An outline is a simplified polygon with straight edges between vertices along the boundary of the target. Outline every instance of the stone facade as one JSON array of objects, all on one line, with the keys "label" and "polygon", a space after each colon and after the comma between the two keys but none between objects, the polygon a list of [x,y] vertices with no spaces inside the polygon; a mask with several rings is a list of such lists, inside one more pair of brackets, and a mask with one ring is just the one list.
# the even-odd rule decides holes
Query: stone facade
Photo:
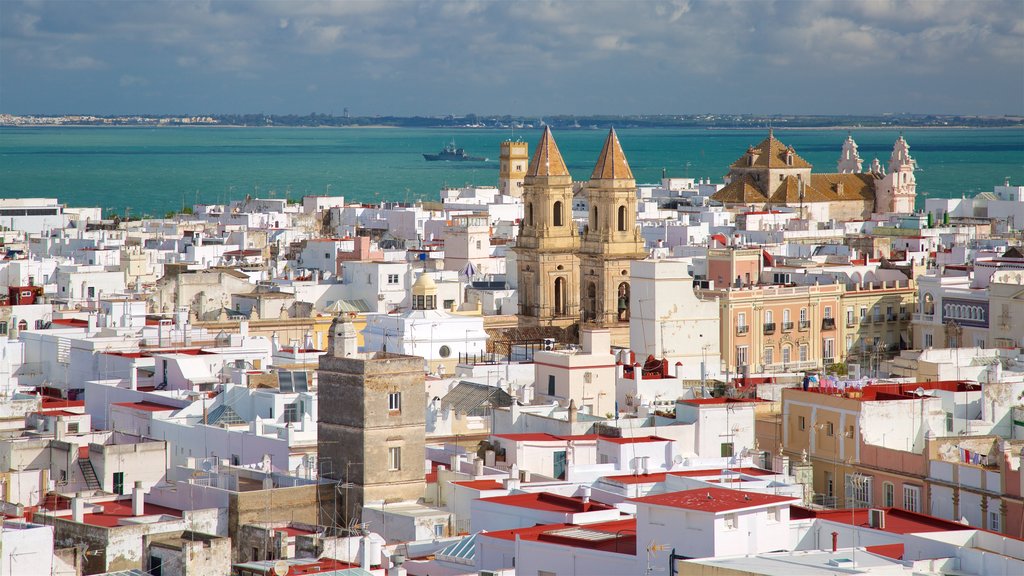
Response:
[{"label": "stone facade", "polygon": [[331,462],[330,472],[324,474],[327,478],[351,484],[338,492],[338,524],[351,525],[358,521],[360,509],[365,502],[417,500],[424,493],[424,443],[426,390],[423,359],[419,357],[387,353],[362,354],[349,352],[343,346],[332,343],[330,353],[320,358],[319,385],[320,415],[318,441],[320,458]]},{"label": "stone facade", "polygon": [[546,128],[528,168],[524,185],[524,217],[515,248],[517,257],[519,306],[522,323],[528,325],[568,326],[577,322],[579,317],[579,241],[578,230],[572,218],[573,182],[549,128]]},{"label": "stone facade", "polygon": [[[585,228],[580,251],[580,284],[581,320],[603,326],[628,323],[630,315],[630,292],[629,273],[630,261],[644,259],[643,242],[636,224],[637,206],[636,184],[613,128],[609,133],[585,191],[589,207],[589,222]],[[628,341],[615,343],[627,345]]]},{"label": "stone facade", "polygon": [[507,140],[500,143],[499,191],[503,194],[516,197],[522,197],[524,192],[524,181],[529,161],[528,146],[526,142]]}]

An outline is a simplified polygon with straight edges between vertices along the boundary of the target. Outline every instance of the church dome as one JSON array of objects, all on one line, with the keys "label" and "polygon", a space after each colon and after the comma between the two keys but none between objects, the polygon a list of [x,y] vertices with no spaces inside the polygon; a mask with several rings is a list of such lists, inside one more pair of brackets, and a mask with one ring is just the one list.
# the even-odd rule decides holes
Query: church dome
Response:
[{"label": "church dome", "polygon": [[436,309],[437,287],[430,275],[422,272],[412,287],[413,310],[431,310]]}]

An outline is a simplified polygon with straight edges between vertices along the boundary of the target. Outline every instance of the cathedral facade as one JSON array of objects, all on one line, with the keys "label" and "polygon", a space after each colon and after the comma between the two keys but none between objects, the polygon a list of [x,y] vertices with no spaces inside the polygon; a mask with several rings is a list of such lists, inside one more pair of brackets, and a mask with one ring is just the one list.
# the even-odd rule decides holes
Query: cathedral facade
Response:
[{"label": "cathedral facade", "polygon": [[813,173],[811,164],[798,155],[792,146],[785,146],[770,129],[767,139],[752,147],[731,165],[725,180],[726,185],[711,197],[731,207],[744,206],[759,210],[783,206],[797,209],[803,218],[844,221],[868,219],[874,213],[913,213],[916,198],[915,163],[909,153],[909,146],[902,135],[895,142],[886,171],[876,158],[865,172],[854,140],[850,136],[844,142],[835,173]]}]

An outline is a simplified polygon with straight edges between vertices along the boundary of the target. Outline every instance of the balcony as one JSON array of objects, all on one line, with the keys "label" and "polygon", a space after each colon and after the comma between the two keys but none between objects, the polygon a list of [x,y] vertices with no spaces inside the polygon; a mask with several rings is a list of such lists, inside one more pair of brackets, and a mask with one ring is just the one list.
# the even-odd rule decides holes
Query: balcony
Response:
[{"label": "balcony", "polygon": [[863,316],[865,317],[860,317],[859,321],[861,325],[867,325],[871,324],[871,320],[869,317]]},{"label": "balcony", "polygon": [[749,326],[747,325],[740,325],[736,327],[737,335],[746,335],[749,331]]},{"label": "balcony", "polygon": [[915,313],[913,316],[913,322],[926,322],[930,323],[935,322],[935,314],[919,313]]},{"label": "balcony", "polygon": [[881,316],[876,316],[872,318],[872,322],[875,323],[882,323],[883,321],[883,317]]},{"label": "balcony", "polygon": [[906,312],[901,312],[899,315],[899,320],[902,321],[906,321],[910,319],[910,314]]},{"label": "balcony", "polygon": [[833,318],[824,318],[822,321],[822,325],[821,330],[835,330],[836,326],[835,319]]},{"label": "balcony", "polygon": [[809,329],[810,325],[810,321],[806,320],[803,320],[799,321],[799,331],[805,331]]},{"label": "balcony", "polygon": [[886,321],[890,322],[894,322],[897,321],[898,316],[895,314],[888,314],[886,317]]},{"label": "balcony", "polygon": [[794,326],[793,322],[783,322],[782,325],[782,330],[783,332],[787,332],[792,331]]},{"label": "balcony", "polygon": [[847,318],[846,325],[847,328],[852,328],[856,326],[856,320],[852,318]]},{"label": "balcony", "polygon": [[767,335],[774,334],[776,330],[776,324],[773,322],[769,323],[765,323],[763,327],[764,334]]},{"label": "balcony", "polygon": [[835,358],[833,357],[824,357],[823,360],[823,364],[826,366],[830,365],[835,363]]}]

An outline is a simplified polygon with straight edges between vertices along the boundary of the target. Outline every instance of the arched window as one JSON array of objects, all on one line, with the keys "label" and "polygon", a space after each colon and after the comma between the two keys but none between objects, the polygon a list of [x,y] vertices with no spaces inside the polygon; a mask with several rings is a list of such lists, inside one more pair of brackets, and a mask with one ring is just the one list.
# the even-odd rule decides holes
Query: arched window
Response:
[{"label": "arched window", "polygon": [[566,301],[565,286],[566,283],[563,277],[557,277],[554,281],[554,314],[557,316],[561,316],[565,314],[565,299]]},{"label": "arched window", "polygon": [[532,203],[527,203],[526,211],[526,215],[527,225],[532,226],[534,225],[533,214],[533,207]]},{"label": "arched window", "polygon": [[587,317],[586,319],[591,321],[596,320],[596,315],[597,308],[596,295],[597,291],[595,282],[589,282],[587,286]]},{"label": "arched window", "polygon": [[620,205],[618,209],[617,226],[618,231],[626,232],[626,207]]},{"label": "arched window", "polygon": [[628,282],[623,282],[619,284],[617,291],[617,317],[618,321],[623,322],[628,321],[630,317],[630,287]]},{"label": "arched window", "polygon": [[561,201],[556,201],[553,206],[553,226],[563,226],[563,205]]},{"label": "arched window", "polygon": [[18,322],[18,329],[19,331],[23,331],[28,329],[28,325],[27,321],[23,319]]},{"label": "arched window", "polygon": [[590,224],[592,230],[596,229],[599,225],[598,220],[599,211],[597,206],[592,207],[592,216]]}]

